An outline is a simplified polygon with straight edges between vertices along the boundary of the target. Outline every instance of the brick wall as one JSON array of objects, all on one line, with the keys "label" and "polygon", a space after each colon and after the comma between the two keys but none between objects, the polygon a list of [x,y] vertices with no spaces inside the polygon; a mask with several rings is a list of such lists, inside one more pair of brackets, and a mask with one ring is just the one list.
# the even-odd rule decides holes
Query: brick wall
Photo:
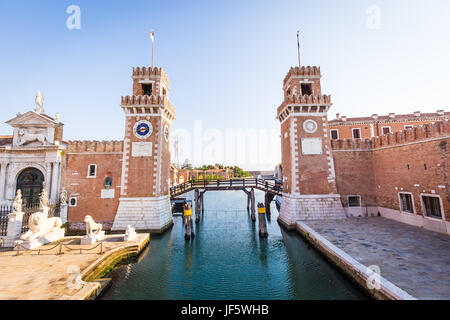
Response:
[{"label": "brick wall", "polygon": [[[64,154],[61,181],[61,188],[66,188],[69,199],[73,197],[77,200],[77,206],[69,206],[68,213],[68,219],[72,230],[84,229],[84,223],[82,223],[86,215],[91,215],[95,221],[102,223],[105,230],[108,230],[112,225],[118,206],[120,194],[123,142],[121,141],[76,141],[72,142],[68,142],[68,151]],[[114,192],[113,198],[102,198],[102,190],[105,190],[105,179],[109,176],[112,180],[112,184],[110,192]],[[96,178],[88,178],[88,168],[90,164],[97,164]]]},{"label": "brick wall", "polygon": [[450,198],[448,180],[448,159],[450,144],[450,126],[446,120],[435,124],[427,124],[423,126],[370,139],[332,141],[333,156],[335,161],[338,191],[341,195],[344,203],[348,206],[347,195],[361,195],[362,206],[377,206],[394,210],[400,210],[399,197],[399,192],[412,193],[416,216],[424,216],[421,200],[421,194],[439,195],[442,201],[443,213],[446,221],[450,221]]}]

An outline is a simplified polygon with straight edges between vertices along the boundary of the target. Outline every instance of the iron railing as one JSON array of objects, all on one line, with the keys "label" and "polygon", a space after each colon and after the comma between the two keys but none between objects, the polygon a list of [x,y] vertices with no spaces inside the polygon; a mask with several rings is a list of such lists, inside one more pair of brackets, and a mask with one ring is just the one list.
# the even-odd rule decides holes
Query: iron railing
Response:
[{"label": "iron railing", "polygon": [[3,205],[5,206],[0,206],[0,236],[7,236],[8,220],[8,214],[12,212],[12,206],[10,205]]}]

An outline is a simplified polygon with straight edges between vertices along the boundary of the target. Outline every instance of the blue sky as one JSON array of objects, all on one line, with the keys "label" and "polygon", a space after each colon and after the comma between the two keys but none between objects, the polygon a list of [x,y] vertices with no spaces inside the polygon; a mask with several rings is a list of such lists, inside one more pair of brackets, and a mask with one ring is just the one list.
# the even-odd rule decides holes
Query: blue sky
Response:
[{"label": "blue sky", "polygon": [[[334,104],[330,112],[330,119],[337,113],[349,116],[410,112],[418,110],[431,112],[441,109],[448,110],[448,90],[450,75],[449,51],[450,47],[450,0],[410,0],[366,1],[362,0],[276,1],[97,1],[91,0],[53,1],[0,0],[0,35],[2,43],[0,71],[1,113],[0,134],[9,134],[12,130],[3,122],[34,107],[34,93],[39,90],[45,95],[45,110],[50,116],[60,111],[65,127],[65,140],[123,139],[124,121],[119,96],[131,94],[131,67],[151,64],[151,42],[147,33],[153,28],[156,33],[156,65],[164,67],[171,80],[171,100],[177,111],[176,128],[192,129],[194,120],[203,120],[203,128],[258,128],[279,129],[275,111],[282,100],[282,81],[289,68],[297,63],[296,31],[301,30],[302,64],[322,66],[322,92],[332,95]],[[66,29],[67,7],[73,3],[81,8],[81,30]],[[367,29],[367,9],[371,4],[380,7],[381,30]],[[274,155],[267,167],[279,161],[279,150],[268,150]]]}]

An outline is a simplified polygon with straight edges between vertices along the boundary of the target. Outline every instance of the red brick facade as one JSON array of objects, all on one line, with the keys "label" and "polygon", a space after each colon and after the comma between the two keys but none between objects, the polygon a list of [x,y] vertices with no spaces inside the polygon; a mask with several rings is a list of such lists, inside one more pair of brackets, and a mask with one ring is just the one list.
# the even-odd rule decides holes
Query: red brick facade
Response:
[{"label": "red brick facade", "polygon": [[[333,155],[335,164],[338,190],[346,207],[348,206],[348,196],[357,195],[361,197],[361,207],[360,214],[364,215],[375,208],[376,212],[398,220],[411,220],[418,221],[417,218],[426,219],[425,223],[441,220],[450,222],[450,199],[448,173],[448,162],[450,135],[450,126],[446,120],[427,125],[370,139],[346,140],[332,141]],[[442,218],[428,217],[424,210],[424,197],[438,197],[441,205]],[[408,194],[413,205],[412,212],[404,212],[401,205],[400,194]]]},{"label": "red brick facade", "polygon": [[[86,215],[91,215],[95,220],[103,223],[106,230],[110,229],[116,213],[120,196],[121,174],[123,147],[123,141],[117,141],[103,142],[97,141],[74,141],[68,143],[67,151],[63,156],[61,180],[61,188],[66,189],[69,200],[68,219],[71,229],[83,229],[84,225],[83,221]],[[89,165],[96,165],[95,176],[89,176]],[[111,187],[105,187],[107,176],[111,182]]]},{"label": "red brick facade", "polygon": [[448,120],[450,116],[450,112],[444,112],[443,110],[439,110],[435,113],[426,113],[416,112],[412,114],[407,114],[397,115],[393,113],[385,116],[379,116],[375,114],[369,117],[348,118],[344,116],[336,115],[336,119],[329,121],[330,136],[332,140],[347,139],[367,139],[389,133],[397,132],[435,122],[440,121]]}]

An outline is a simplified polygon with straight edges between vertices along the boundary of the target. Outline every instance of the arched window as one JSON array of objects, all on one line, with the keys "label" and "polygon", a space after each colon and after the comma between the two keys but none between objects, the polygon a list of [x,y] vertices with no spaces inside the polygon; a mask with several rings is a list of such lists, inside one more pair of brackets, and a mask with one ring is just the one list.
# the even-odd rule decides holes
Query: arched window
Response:
[{"label": "arched window", "polygon": [[112,180],[110,176],[107,176],[105,180],[105,185],[104,183],[105,189],[111,189],[112,184]]}]

